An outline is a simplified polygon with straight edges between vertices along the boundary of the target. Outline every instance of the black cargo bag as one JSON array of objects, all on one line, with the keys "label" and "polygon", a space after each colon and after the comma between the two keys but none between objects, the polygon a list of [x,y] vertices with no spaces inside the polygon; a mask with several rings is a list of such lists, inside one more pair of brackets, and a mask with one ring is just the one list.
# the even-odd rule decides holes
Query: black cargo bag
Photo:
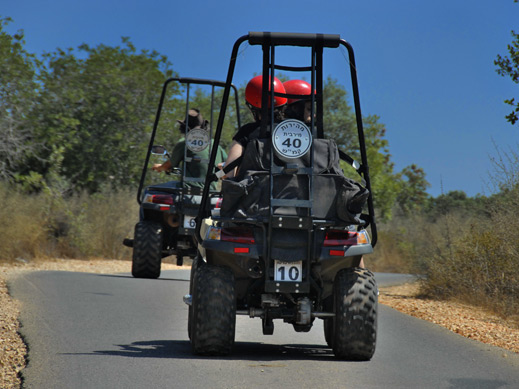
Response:
[{"label": "black cargo bag", "polygon": [[[361,224],[363,220],[359,219],[360,210],[370,193],[357,182],[344,176],[339,165],[339,157],[337,147],[333,140],[317,139],[314,142],[314,163],[312,217],[319,219],[341,221],[354,224]],[[223,180],[222,185],[222,193],[223,199],[220,213],[222,217],[251,218],[265,217],[269,216],[270,191],[270,139],[264,140],[255,139],[249,142],[244,153],[244,157],[239,168],[239,173],[235,178]],[[300,175],[284,174],[274,176],[272,198],[279,199],[295,199],[308,200],[309,182],[307,175]],[[273,215],[280,215],[307,216],[307,209],[302,207],[283,207],[273,207]],[[310,152],[298,159],[291,159],[290,163],[300,166],[310,166]],[[356,201],[355,212],[347,208],[354,197]],[[284,161],[275,156],[275,165],[286,165]]]}]

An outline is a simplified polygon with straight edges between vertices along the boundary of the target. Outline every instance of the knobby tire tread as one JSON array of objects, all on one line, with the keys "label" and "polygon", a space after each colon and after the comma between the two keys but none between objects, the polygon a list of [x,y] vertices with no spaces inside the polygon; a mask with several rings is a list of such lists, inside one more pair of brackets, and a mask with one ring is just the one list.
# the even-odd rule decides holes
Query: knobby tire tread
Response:
[{"label": "knobby tire tread", "polygon": [[233,272],[228,268],[206,264],[197,268],[193,289],[193,312],[191,328],[192,348],[194,353],[200,355],[228,355],[231,351],[234,342],[235,334],[236,311],[235,282]]},{"label": "knobby tire tread", "polygon": [[162,256],[163,234],[162,226],[158,223],[149,221],[142,221],[137,223],[135,227],[133,252],[132,261],[132,275],[136,278],[146,278],[155,279],[160,276]]},{"label": "knobby tire tread", "polygon": [[335,356],[340,359],[360,361],[367,361],[371,359],[375,351],[377,332],[378,290],[373,273],[366,269],[361,268],[343,269],[337,274],[334,284],[334,297],[335,313],[332,345]]}]

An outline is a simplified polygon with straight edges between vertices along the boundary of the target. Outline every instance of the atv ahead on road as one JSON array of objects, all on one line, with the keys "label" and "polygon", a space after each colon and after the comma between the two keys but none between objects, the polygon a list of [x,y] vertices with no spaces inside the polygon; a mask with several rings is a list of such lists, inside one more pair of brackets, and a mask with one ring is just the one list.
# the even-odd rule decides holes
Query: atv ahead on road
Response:
[{"label": "atv ahead on road", "polygon": [[[359,98],[353,48],[337,35],[252,32],[236,40],[233,49],[219,118],[215,133],[215,144],[219,143],[239,46],[245,42],[252,46],[260,46],[263,52],[262,76],[262,106],[259,138],[250,140],[239,162],[237,177],[222,180],[222,201],[220,209],[212,210],[209,186],[214,177],[208,174],[197,219],[196,236],[200,252],[193,262],[189,295],[184,298],[189,307],[188,330],[194,353],[205,355],[221,355],[230,353],[234,342],[236,314],[262,319],[264,335],[273,334],[275,318],[291,324],[297,332],[309,332],[316,318],[324,320],[324,338],[338,358],[349,360],[371,360],[376,346],[378,290],[373,273],[362,267],[362,256],[372,253],[377,237]],[[360,164],[338,149],[334,141],[326,138],[323,122],[323,50],[342,47],[348,51],[358,137]],[[273,113],[275,96],[304,98],[311,102],[311,124],[289,118],[277,124]],[[276,71],[294,72],[311,80],[311,94],[293,96],[275,91],[274,82]],[[294,46],[309,53],[308,65],[295,67],[275,63],[275,54],[286,46]],[[358,172],[361,184],[344,176],[338,159],[346,161]],[[212,173],[215,162],[214,149],[207,170]],[[371,239],[366,229],[370,226]]]},{"label": "atv ahead on road", "polygon": [[[137,200],[140,206],[139,213],[139,221],[135,226],[134,239],[125,239],[123,244],[133,248],[132,275],[137,278],[156,278],[160,276],[162,258],[176,254],[178,266],[182,265],[184,257],[193,258],[197,255],[197,248],[193,238],[195,227],[195,218],[198,212],[205,177],[193,177],[188,174],[188,165],[193,164],[204,164],[199,170],[204,171],[209,162],[208,157],[213,149],[219,149],[212,143],[212,122],[216,87],[220,91],[226,86],[225,82],[204,79],[188,78],[170,78],[164,84],[145,160],[137,195]],[[177,179],[162,183],[145,185],[160,178],[157,173],[151,171],[150,162],[165,162],[170,156],[164,146],[153,144],[158,137],[165,142],[169,142],[165,135],[157,136],[161,114],[166,101],[171,92],[168,88],[180,84],[185,85],[185,123],[189,123],[190,102],[190,85],[206,85],[211,88],[210,122],[208,128],[187,128],[183,143],[184,155],[182,167],[174,167],[165,174],[175,175]],[[239,101],[237,89],[231,85],[234,91],[236,106],[235,116],[238,126],[240,126]],[[213,185],[207,193],[212,193],[216,190]]]}]

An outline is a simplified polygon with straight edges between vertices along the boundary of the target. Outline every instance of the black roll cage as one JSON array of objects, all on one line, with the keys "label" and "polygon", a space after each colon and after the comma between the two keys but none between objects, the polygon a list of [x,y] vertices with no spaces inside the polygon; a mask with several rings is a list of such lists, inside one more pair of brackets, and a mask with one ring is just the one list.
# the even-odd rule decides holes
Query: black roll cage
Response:
[{"label": "black roll cage", "polygon": [[[229,96],[230,88],[234,89],[234,93],[236,104],[238,127],[241,127],[238,90],[232,83],[228,85],[226,82],[208,79],[193,78],[187,77],[173,77],[168,79],[164,82],[155,119],[141,176],[137,193],[137,200],[140,205],[142,202],[142,192],[147,171],[152,148],[160,119],[168,85],[172,82],[177,82],[183,84],[187,84],[186,99],[186,111],[185,123],[188,123],[189,101],[189,92],[191,84],[200,85],[208,85],[212,86],[211,113],[210,120],[210,124],[212,127],[213,117],[214,87],[221,87],[227,89],[226,100]],[[214,160],[216,153],[212,149],[213,163],[214,166]],[[225,110],[227,108],[227,99],[225,103]],[[217,146],[219,143],[214,142]]]},{"label": "black roll cage", "polygon": [[[343,46],[348,50],[349,64],[361,159],[361,166],[357,169],[370,193],[367,201],[369,221],[372,238],[371,245],[375,247],[377,240],[377,234],[371,185],[370,180],[362,118],[354,53],[352,46],[337,34],[290,33],[272,32],[249,32],[248,34],[240,37],[233,46],[220,112],[214,138],[215,145],[219,144],[232,83],[236,62],[241,44],[247,42],[251,45],[261,45],[263,50],[263,80],[262,91],[269,91],[272,113],[274,108],[274,96],[288,96],[284,94],[274,93],[274,69],[296,71],[312,71],[311,87],[317,92],[311,96],[312,106],[312,120],[311,127],[313,137],[324,138],[323,123],[323,76],[322,71],[323,49]],[[276,65],[274,59],[276,46],[289,46],[308,47],[312,48],[312,67],[296,67]],[[201,244],[203,239],[200,234],[202,220],[211,215],[210,204],[208,200],[209,188],[214,176],[208,173],[204,186],[201,203],[196,221],[195,239]],[[266,131],[268,124],[273,128],[274,115],[268,115],[268,94],[263,92],[262,97],[261,131],[263,135]],[[214,147],[211,154],[208,168],[208,172],[213,171],[217,148]],[[341,152],[341,158],[349,162],[348,157]],[[314,116],[314,105],[317,111]],[[266,122],[270,116],[270,123]],[[269,88],[269,79],[271,84]]]}]

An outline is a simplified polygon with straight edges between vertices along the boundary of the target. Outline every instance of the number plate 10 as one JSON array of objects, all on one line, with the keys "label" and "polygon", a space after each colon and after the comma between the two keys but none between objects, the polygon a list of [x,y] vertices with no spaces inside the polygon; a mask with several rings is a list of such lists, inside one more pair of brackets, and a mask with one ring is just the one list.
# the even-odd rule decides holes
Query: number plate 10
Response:
[{"label": "number plate 10", "polygon": [[298,282],[302,281],[302,261],[291,262],[287,262],[275,260],[275,281],[286,282]]}]

